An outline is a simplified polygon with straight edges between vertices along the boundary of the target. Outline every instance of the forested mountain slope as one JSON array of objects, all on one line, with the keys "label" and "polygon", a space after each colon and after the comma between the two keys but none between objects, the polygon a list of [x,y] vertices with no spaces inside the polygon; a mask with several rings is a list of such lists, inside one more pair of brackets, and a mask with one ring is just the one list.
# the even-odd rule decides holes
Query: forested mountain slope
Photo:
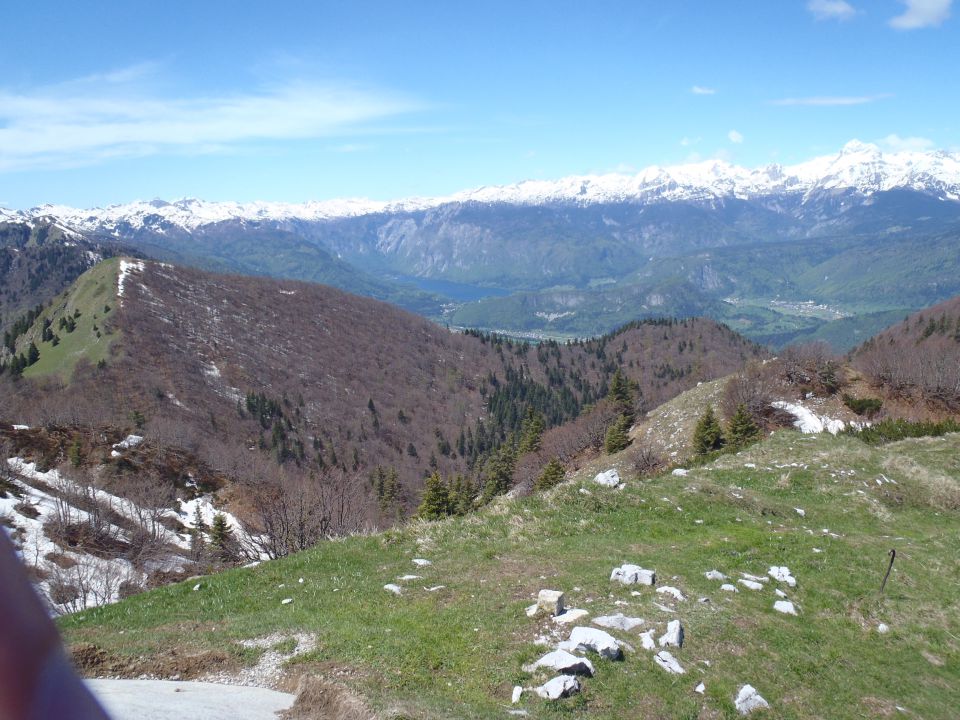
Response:
[{"label": "forested mountain slope", "polygon": [[6,353],[0,416],[13,423],[122,428],[143,433],[149,443],[186,447],[237,482],[279,478],[351,478],[358,507],[374,522],[408,513],[417,503],[423,478],[435,470],[445,477],[463,473],[479,484],[491,452],[521,431],[526,419],[541,416],[546,428],[571,419],[604,397],[615,369],[636,383],[638,407],[654,405],[703,380],[728,374],[764,352],[724,327],[707,320],[655,321],[634,324],[611,336],[569,345],[550,343],[534,346],[485,335],[453,333],[397,308],[320,285],[211,274],[152,261],[112,260],[95,268],[49,306],[15,342],[15,354]]}]

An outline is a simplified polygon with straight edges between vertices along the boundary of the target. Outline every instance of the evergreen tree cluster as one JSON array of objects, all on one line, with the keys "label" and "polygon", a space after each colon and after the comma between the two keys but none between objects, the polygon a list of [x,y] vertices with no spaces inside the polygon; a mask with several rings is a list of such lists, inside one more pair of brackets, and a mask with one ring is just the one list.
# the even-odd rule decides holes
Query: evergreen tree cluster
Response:
[{"label": "evergreen tree cluster", "polygon": [[695,427],[693,438],[693,447],[695,455],[700,457],[721,451],[736,451],[760,439],[760,429],[747,410],[745,405],[741,403],[737,407],[735,414],[731,419],[725,432],[719,420],[715,414],[712,406],[708,406]]},{"label": "evergreen tree cluster", "polygon": [[451,482],[444,481],[439,473],[435,472],[428,477],[425,483],[420,505],[417,511],[417,516],[424,519],[434,520],[453,515],[463,515],[470,511],[474,503],[475,493],[473,486],[469,479],[457,474]]}]

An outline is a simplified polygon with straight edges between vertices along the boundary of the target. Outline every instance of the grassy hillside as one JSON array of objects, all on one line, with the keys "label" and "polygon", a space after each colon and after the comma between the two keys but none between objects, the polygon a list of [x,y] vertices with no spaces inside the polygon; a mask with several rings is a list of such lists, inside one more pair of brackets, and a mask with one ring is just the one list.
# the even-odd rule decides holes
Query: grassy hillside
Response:
[{"label": "grassy hillside", "polygon": [[[109,357],[110,348],[119,336],[111,321],[115,314],[118,303],[116,295],[120,259],[115,258],[103,262],[86,272],[66,291],[52,301],[34,324],[33,329],[18,339],[18,351],[23,353],[32,341],[39,349],[39,360],[22,372],[25,378],[58,377],[64,381],[69,381],[78,362],[85,361],[93,365]],[[50,323],[50,329],[57,338],[57,343],[42,340],[43,324],[48,319]],[[61,326],[61,320],[72,324]]]},{"label": "grassy hillside", "polygon": [[115,254],[119,249],[116,243],[95,241],[74,233],[68,233],[53,222],[41,221],[31,224],[7,222],[0,222],[0,330],[6,330],[28,310],[40,303],[46,303],[76,280],[82,273],[103,258]]},{"label": "grassy hillside", "polygon": [[[960,704],[960,485],[960,435],[908,441],[870,448],[853,437],[808,436],[782,430],[758,446],[679,476],[671,474],[612,490],[592,484],[592,474],[611,463],[594,464],[548,494],[500,502],[470,517],[435,523],[415,523],[388,533],[331,542],[287,559],[154,591],[62,620],[62,628],[88,673],[201,675],[209,669],[224,672],[255,663],[260,653],[237,643],[279,632],[278,652],[292,655],[297,642],[281,638],[299,631],[314,635],[317,644],[288,667],[292,676],[307,671],[347,685],[385,717],[484,718],[505,714],[513,685],[533,686],[550,676],[526,674],[521,668],[550,649],[536,645],[537,638],[564,639],[569,629],[523,613],[541,587],[565,590],[568,607],[586,608],[592,617],[620,612],[646,619],[636,631],[613,633],[633,646],[622,663],[592,657],[598,671],[575,697],[550,704],[526,692],[518,705],[532,716],[733,718],[733,697],[745,682],[756,687],[772,708],[756,717],[855,718],[893,715],[900,706],[910,717],[949,718]],[[799,610],[798,618],[774,612],[774,580],[759,591],[724,592],[702,573],[714,568],[736,579],[741,571],[764,576],[771,565],[788,565],[799,584],[783,588]],[[671,648],[687,674],[667,675],[642,648],[637,633],[652,627],[659,638],[668,619],[680,618],[687,634],[682,649]],[[626,561],[656,569],[660,583],[678,587],[688,599],[680,603],[648,588],[614,585],[608,579],[612,568]],[[899,554],[885,593],[879,592],[891,547]],[[384,591],[384,583],[402,584],[402,596]],[[434,564],[417,569],[413,558],[427,558]],[[703,681],[705,695],[693,693]]]}]

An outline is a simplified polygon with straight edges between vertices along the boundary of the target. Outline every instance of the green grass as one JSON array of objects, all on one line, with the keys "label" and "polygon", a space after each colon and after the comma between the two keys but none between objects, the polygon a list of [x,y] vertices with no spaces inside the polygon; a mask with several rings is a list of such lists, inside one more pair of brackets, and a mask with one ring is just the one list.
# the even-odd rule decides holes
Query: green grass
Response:
[{"label": "green grass", "polygon": [[[119,303],[116,296],[119,259],[115,258],[100,263],[82,275],[67,291],[56,298],[37,320],[32,329],[18,341],[18,351],[24,352],[31,341],[35,342],[40,352],[39,360],[23,372],[24,377],[33,378],[56,376],[66,382],[70,380],[77,363],[84,360],[92,364],[109,359],[110,347],[118,337],[118,332],[108,333],[104,325],[115,313]],[[59,345],[51,342],[41,342],[42,322],[49,317],[52,323],[51,329],[60,337]],[[78,309],[81,315],[75,319],[76,327],[72,333],[58,327],[60,318],[72,317]],[[111,310],[104,312],[107,305]]]},{"label": "green grass", "polygon": [[[551,704],[526,694],[519,705],[536,717],[736,717],[732,700],[741,684],[751,683],[773,707],[753,717],[874,718],[902,705],[913,717],[952,718],[960,701],[960,511],[944,503],[944,484],[955,488],[960,471],[960,435],[914,439],[873,448],[850,436],[804,436],[784,430],[738,455],[725,456],[682,477],[667,475],[612,491],[592,485],[590,477],[610,462],[597,463],[548,493],[517,501],[503,500],[475,515],[332,542],[287,559],[209,577],[195,593],[192,582],[170,586],[60,621],[69,643],[93,642],[115,657],[160,656],[171,650],[238,649],[234,642],[279,631],[316,633],[318,649],[296,660],[306,669],[338,674],[385,716],[483,718],[505,714],[512,686],[540,683],[520,668],[546,651],[532,641],[555,626],[548,620],[527,618],[523,611],[541,587],[565,590],[568,606],[586,608],[593,616],[620,611],[647,619],[647,625],[619,636],[640,647],[635,635],[655,623],[659,636],[667,619],[679,616],[686,629],[686,645],[674,653],[688,674],[668,676],[640,648],[618,663],[593,658],[598,671],[575,698]],[[788,593],[800,610],[799,618],[775,613],[773,588],[728,594],[702,576],[708,569],[764,575],[770,565],[789,565],[799,585]],[[662,598],[646,587],[638,597],[608,581],[611,569],[626,561],[657,569],[660,584],[676,585],[689,597],[672,617],[654,606]],[[398,598],[381,588],[407,572],[423,575]],[[884,594],[878,592],[891,546],[898,550],[897,562]],[[433,566],[415,570],[413,557],[431,558]],[[707,689],[704,698],[692,692],[702,679]],[[891,626],[888,635],[875,631],[881,621]],[[881,473],[898,483],[875,484]],[[440,584],[447,588],[431,593],[422,588]]]}]

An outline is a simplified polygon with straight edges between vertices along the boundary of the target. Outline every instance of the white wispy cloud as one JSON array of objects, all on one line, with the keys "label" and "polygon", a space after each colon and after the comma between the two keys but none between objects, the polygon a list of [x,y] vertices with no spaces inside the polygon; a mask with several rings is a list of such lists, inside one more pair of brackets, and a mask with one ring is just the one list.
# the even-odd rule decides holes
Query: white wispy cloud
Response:
[{"label": "white wispy cloud", "polygon": [[679,144],[683,147],[687,147],[695,145],[701,142],[702,138],[698,136],[693,138],[688,137],[684,137],[681,139]]},{"label": "white wispy cloud", "polygon": [[728,133],[728,138],[732,143],[737,144],[742,144],[744,140],[744,137],[741,133],[734,129],[731,129]]},{"label": "white wispy cloud", "polygon": [[896,152],[901,151],[927,151],[936,147],[936,143],[932,140],[928,138],[916,136],[901,137],[897,134],[891,134],[877,141],[884,149]]},{"label": "white wispy cloud", "polygon": [[886,93],[882,94],[859,96],[820,96],[793,98],[786,98],[770,101],[770,104],[781,106],[850,106],[866,104],[891,97],[891,94]]},{"label": "white wispy cloud", "polygon": [[907,7],[902,14],[890,19],[889,25],[895,29],[904,30],[918,29],[928,27],[935,27],[941,25],[950,15],[952,0],[900,0]]},{"label": "white wispy cloud", "polygon": [[422,109],[422,104],[397,94],[328,82],[292,81],[242,93],[199,96],[173,96],[151,91],[144,77],[155,71],[155,66],[147,64],[25,91],[0,90],[0,171],[78,166],[100,162],[111,158],[144,156],[162,153],[198,154],[228,150],[250,141],[307,139],[347,136],[368,129],[370,123]]},{"label": "white wispy cloud", "polygon": [[716,89],[703,86],[695,85],[690,88],[690,93],[697,95],[713,95],[717,93]]},{"label": "white wispy cloud", "polygon": [[845,0],[810,0],[807,4],[807,8],[814,16],[818,20],[847,20],[853,17],[857,11],[850,3]]}]

